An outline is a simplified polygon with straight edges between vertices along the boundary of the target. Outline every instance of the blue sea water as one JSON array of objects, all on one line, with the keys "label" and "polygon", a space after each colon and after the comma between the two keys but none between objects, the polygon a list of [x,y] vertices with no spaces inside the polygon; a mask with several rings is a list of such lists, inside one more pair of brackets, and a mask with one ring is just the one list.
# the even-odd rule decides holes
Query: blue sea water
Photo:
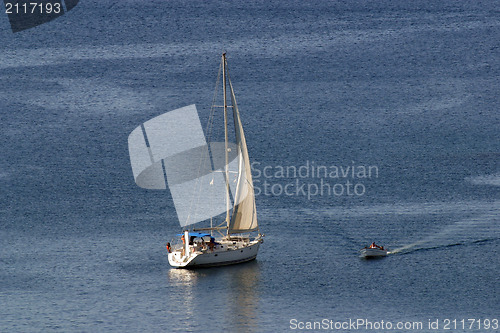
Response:
[{"label": "blue sea water", "polygon": [[[13,35],[6,19],[0,20],[0,319],[0,332],[266,332],[307,331],[307,322],[366,320],[375,323],[422,322],[422,329],[391,329],[350,326],[336,331],[446,332],[446,318],[454,332],[499,332],[485,320],[500,320],[500,111],[500,3],[496,1],[244,1],[82,1],[73,10],[53,21]],[[164,244],[181,231],[169,191],[145,191],[134,184],[127,147],[128,134],[141,123],[167,111],[196,103],[202,120],[207,121],[221,53],[226,51],[254,170],[259,226],[266,237],[256,261],[235,266],[188,271],[169,268]],[[382,260],[360,260],[358,250],[375,240],[395,252]],[[370,175],[348,173],[335,177],[330,171],[373,167]],[[329,174],[312,175],[314,167],[328,167]],[[437,331],[428,325],[439,320]]]}]

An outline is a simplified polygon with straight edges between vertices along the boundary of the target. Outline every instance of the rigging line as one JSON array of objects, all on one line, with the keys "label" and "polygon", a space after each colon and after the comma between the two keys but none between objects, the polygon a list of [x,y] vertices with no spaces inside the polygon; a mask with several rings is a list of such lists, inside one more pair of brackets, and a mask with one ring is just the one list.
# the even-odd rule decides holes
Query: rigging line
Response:
[{"label": "rigging line", "polygon": [[222,62],[219,66],[219,69],[215,87],[211,105],[209,119],[206,126],[207,139],[207,143],[211,142],[211,138],[213,127],[213,121],[215,114],[215,103],[217,96],[220,79],[222,68]]},{"label": "rigging line", "polygon": [[[200,175],[202,167],[206,166],[206,158],[203,158],[203,149],[200,154],[196,181],[196,185],[193,186],[193,190],[189,206],[189,211],[192,211],[193,205],[198,206],[200,198],[202,184]],[[212,106],[215,104],[215,100],[217,96],[217,92],[220,79],[222,64],[220,64],[214,93],[208,122],[206,126],[205,132],[207,133],[207,151],[211,152],[209,144],[213,126],[213,120],[215,112],[215,108]],[[213,165],[209,155],[208,159],[211,165],[211,170],[213,170]],[[190,215],[188,215],[187,221],[189,221]]]},{"label": "rigging line", "polygon": [[[236,194],[231,192],[232,191],[229,185],[230,181],[229,177],[229,173],[233,173],[230,170],[226,169],[224,176],[228,186],[227,190],[229,195],[228,202],[231,209],[234,209],[235,203],[234,199],[235,199]],[[232,88],[232,84],[230,80],[227,59],[224,57],[223,61],[224,65],[223,69],[226,81],[230,88],[232,94],[234,97],[234,92]],[[233,111],[231,114],[233,117],[233,121],[236,122],[234,116],[234,105],[227,105],[227,99],[225,94],[223,94],[223,102],[224,106],[223,106],[226,110],[226,117],[224,121],[227,121],[229,118],[229,113],[227,113],[227,108],[231,108]],[[225,141],[229,142],[228,136],[225,136]],[[236,125],[235,127],[235,138],[236,136]],[[228,128],[226,125],[225,133]],[[215,105],[213,107],[221,107]],[[232,96],[231,101],[232,103],[233,98]],[[237,170],[236,173],[240,173]],[[229,169],[229,164],[227,166]],[[228,163],[228,161],[225,162]],[[227,145],[226,148],[227,150]],[[231,215],[232,217],[232,212]]]},{"label": "rigging line", "polygon": [[[227,80],[229,83],[230,90],[231,94],[231,104],[234,104],[231,107],[233,111],[233,119],[235,123],[235,130],[237,123],[236,125],[237,120],[235,116],[234,118],[235,112],[237,110],[235,106],[237,105],[236,100],[236,98],[234,94],[234,90],[232,84],[229,73],[229,70],[226,62],[226,66]],[[241,120],[239,120],[237,125],[241,125]],[[238,143],[238,139],[239,138],[235,137],[237,144]],[[236,137],[236,129],[235,131],[235,135]],[[239,116],[239,111],[238,114]],[[234,103],[233,102],[234,99]]]},{"label": "rigging line", "polygon": [[[227,106],[227,107],[231,107],[232,111],[233,120],[235,129],[234,133],[235,137],[236,144],[240,147],[241,144],[238,139],[237,134],[237,127],[241,127],[241,121],[238,116],[237,118],[235,113],[237,110],[236,105],[237,107],[236,98],[234,92],[234,91],[230,77],[227,60],[225,63],[225,69],[230,92],[231,98],[231,106]],[[231,203],[233,205],[233,209],[236,204],[236,200],[232,200]],[[241,153],[241,149],[239,148],[238,151],[238,157],[240,158]],[[238,174],[241,170],[241,169],[239,165],[238,166]],[[235,199],[234,196],[233,199]]]}]

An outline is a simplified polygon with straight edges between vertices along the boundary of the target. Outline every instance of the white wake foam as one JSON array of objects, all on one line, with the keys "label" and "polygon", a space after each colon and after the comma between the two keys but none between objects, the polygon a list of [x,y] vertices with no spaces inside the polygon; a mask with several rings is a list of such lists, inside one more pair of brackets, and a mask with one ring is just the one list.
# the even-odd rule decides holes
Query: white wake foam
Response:
[{"label": "white wake foam", "polygon": [[485,185],[496,186],[500,186],[500,174],[495,174],[493,175],[487,175],[471,177],[466,178],[466,182],[467,181],[475,185]]},{"label": "white wake foam", "polygon": [[391,251],[391,254],[404,252],[408,252],[412,250],[427,248],[431,248],[478,241],[500,238],[500,217],[493,211],[478,216],[461,220],[449,225],[422,239],[407,245],[398,248]]}]

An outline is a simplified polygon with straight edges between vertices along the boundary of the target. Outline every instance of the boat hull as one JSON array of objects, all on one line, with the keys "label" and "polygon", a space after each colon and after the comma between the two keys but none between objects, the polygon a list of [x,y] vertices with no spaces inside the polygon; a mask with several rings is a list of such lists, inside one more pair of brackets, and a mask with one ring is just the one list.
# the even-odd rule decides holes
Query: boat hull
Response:
[{"label": "boat hull", "polygon": [[182,253],[178,251],[173,252],[168,255],[169,264],[174,267],[179,268],[213,267],[236,264],[253,260],[256,258],[259,249],[260,241],[254,241],[243,247],[233,248],[227,248],[218,249],[212,252],[194,252],[187,256],[182,256]]},{"label": "boat hull", "polygon": [[387,250],[384,250],[376,248],[365,248],[360,250],[361,256],[361,257],[366,258],[370,258],[383,257],[387,256],[388,252]]}]

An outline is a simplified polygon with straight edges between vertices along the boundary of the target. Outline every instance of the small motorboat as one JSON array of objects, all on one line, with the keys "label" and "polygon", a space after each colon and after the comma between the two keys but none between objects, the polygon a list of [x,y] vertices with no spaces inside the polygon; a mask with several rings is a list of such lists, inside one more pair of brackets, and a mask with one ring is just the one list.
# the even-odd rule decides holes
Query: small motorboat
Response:
[{"label": "small motorboat", "polygon": [[366,258],[371,258],[382,257],[386,256],[390,252],[382,246],[379,246],[374,243],[371,244],[371,245],[360,250],[361,256],[361,257]]}]

